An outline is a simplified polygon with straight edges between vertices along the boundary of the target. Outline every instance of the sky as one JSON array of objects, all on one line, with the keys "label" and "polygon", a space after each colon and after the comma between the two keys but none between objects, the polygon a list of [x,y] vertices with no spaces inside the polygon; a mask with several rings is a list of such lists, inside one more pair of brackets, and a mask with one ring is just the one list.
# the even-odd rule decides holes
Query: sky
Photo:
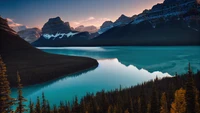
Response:
[{"label": "sky", "polygon": [[93,25],[98,27],[102,25],[103,22],[108,20],[115,21],[121,14],[125,14],[127,16],[133,16],[133,15],[141,13],[144,9],[148,9],[152,8],[152,6],[158,3],[161,3],[165,0],[0,0],[0,15],[4,18],[9,18],[9,20],[12,24],[13,25],[25,25],[29,27],[35,27],[42,28],[43,25],[47,22],[49,18],[53,18],[59,16],[65,22],[70,22],[71,27],[78,27],[76,26],[82,25],[86,26]]}]

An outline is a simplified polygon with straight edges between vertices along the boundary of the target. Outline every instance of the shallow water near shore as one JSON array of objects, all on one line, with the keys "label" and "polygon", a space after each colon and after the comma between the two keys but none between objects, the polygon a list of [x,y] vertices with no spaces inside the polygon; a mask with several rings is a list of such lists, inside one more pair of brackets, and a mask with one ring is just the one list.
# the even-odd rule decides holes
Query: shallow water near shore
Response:
[{"label": "shallow water near shore", "polygon": [[[187,72],[187,66],[190,61],[193,71],[196,72],[200,67],[200,46],[185,46],[181,47],[67,47],[51,48],[47,47],[39,48],[46,52],[57,54],[68,55],[91,57],[97,59],[100,65],[95,69],[90,70],[85,72],[77,73],[70,76],[65,76],[55,80],[45,83],[32,86],[24,87],[23,92],[24,96],[28,99],[36,100],[37,96],[41,96],[42,92],[44,92],[47,100],[49,100],[51,104],[59,104],[61,100],[65,100],[70,101],[76,96],[81,97],[89,93],[95,93],[104,89],[107,91],[117,89],[121,84],[122,88],[127,87],[133,86],[146,81],[153,79],[157,76],[160,78],[165,77],[171,77],[177,72],[181,74]],[[16,89],[12,89],[12,96],[15,97],[17,96]]]}]

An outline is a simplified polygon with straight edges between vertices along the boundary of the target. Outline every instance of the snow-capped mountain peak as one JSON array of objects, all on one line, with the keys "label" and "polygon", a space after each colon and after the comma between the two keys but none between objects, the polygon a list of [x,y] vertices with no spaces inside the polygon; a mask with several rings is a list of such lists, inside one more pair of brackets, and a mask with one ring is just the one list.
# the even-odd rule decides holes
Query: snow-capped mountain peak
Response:
[{"label": "snow-capped mountain peak", "polygon": [[67,38],[72,37],[77,34],[79,33],[68,32],[70,33],[56,33],[55,35],[53,34],[45,34],[41,35],[46,39],[51,39],[52,37],[54,41],[55,38],[59,38],[62,39],[65,35]]}]

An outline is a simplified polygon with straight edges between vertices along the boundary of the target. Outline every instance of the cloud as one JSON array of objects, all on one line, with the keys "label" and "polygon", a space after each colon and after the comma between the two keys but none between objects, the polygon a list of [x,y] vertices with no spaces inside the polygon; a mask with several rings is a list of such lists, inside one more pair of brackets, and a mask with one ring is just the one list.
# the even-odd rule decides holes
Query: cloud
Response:
[{"label": "cloud", "polygon": [[89,17],[83,20],[70,22],[70,25],[75,28],[76,27],[81,26],[79,25],[89,26],[93,25],[97,27],[100,27],[105,21],[109,21],[112,19],[106,18],[97,18],[90,16],[92,17]]},{"label": "cloud", "polygon": [[7,18],[8,24],[11,28],[12,27],[22,26],[22,24],[16,23],[15,23],[13,19]]},{"label": "cloud", "polygon": [[94,20],[96,18],[92,17],[90,17],[86,20]]},{"label": "cloud", "polygon": [[200,6],[200,0],[197,0],[197,2]]},{"label": "cloud", "polygon": [[28,28],[28,27],[22,24],[14,22],[14,20],[9,18],[6,18],[8,22],[9,27],[16,31],[17,32],[21,30],[23,30],[27,28]]}]

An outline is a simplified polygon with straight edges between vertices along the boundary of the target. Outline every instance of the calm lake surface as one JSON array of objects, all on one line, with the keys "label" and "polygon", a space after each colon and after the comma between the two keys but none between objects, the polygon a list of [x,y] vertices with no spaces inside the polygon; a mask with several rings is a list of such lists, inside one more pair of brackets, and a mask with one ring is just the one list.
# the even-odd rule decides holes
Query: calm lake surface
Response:
[{"label": "calm lake surface", "polygon": [[[90,70],[77,74],[79,73],[67,77],[67,76],[45,83],[27,87],[24,87],[23,92],[24,96],[28,99],[36,100],[37,96],[41,96],[42,92],[44,92],[47,99],[49,100],[51,104],[59,104],[61,100],[66,100],[70,101],[76,96],[80,97],[85,96],[87,92],[91,93],[95,93],[103,89],[107,91],[117,89],[121,84],[122,88],[127,87],[133,86],[146,81],[153,79],[157,76],[161,78],[164,77],[171,77],[177,72],[180,74],[188,72],[187,71],[189,61],[191,63],[192,69],[195,73],[200,67],[200,46],[187,46],[182,47],[64,47],[54,48],[44,47],[40,49],[46,52],[57,54],[68,55],[82,56],[91,57],[97,59],[100,65],[95,69]],[[17,94],[16,89],[12,89],[12,96],[16,98]]]}]

